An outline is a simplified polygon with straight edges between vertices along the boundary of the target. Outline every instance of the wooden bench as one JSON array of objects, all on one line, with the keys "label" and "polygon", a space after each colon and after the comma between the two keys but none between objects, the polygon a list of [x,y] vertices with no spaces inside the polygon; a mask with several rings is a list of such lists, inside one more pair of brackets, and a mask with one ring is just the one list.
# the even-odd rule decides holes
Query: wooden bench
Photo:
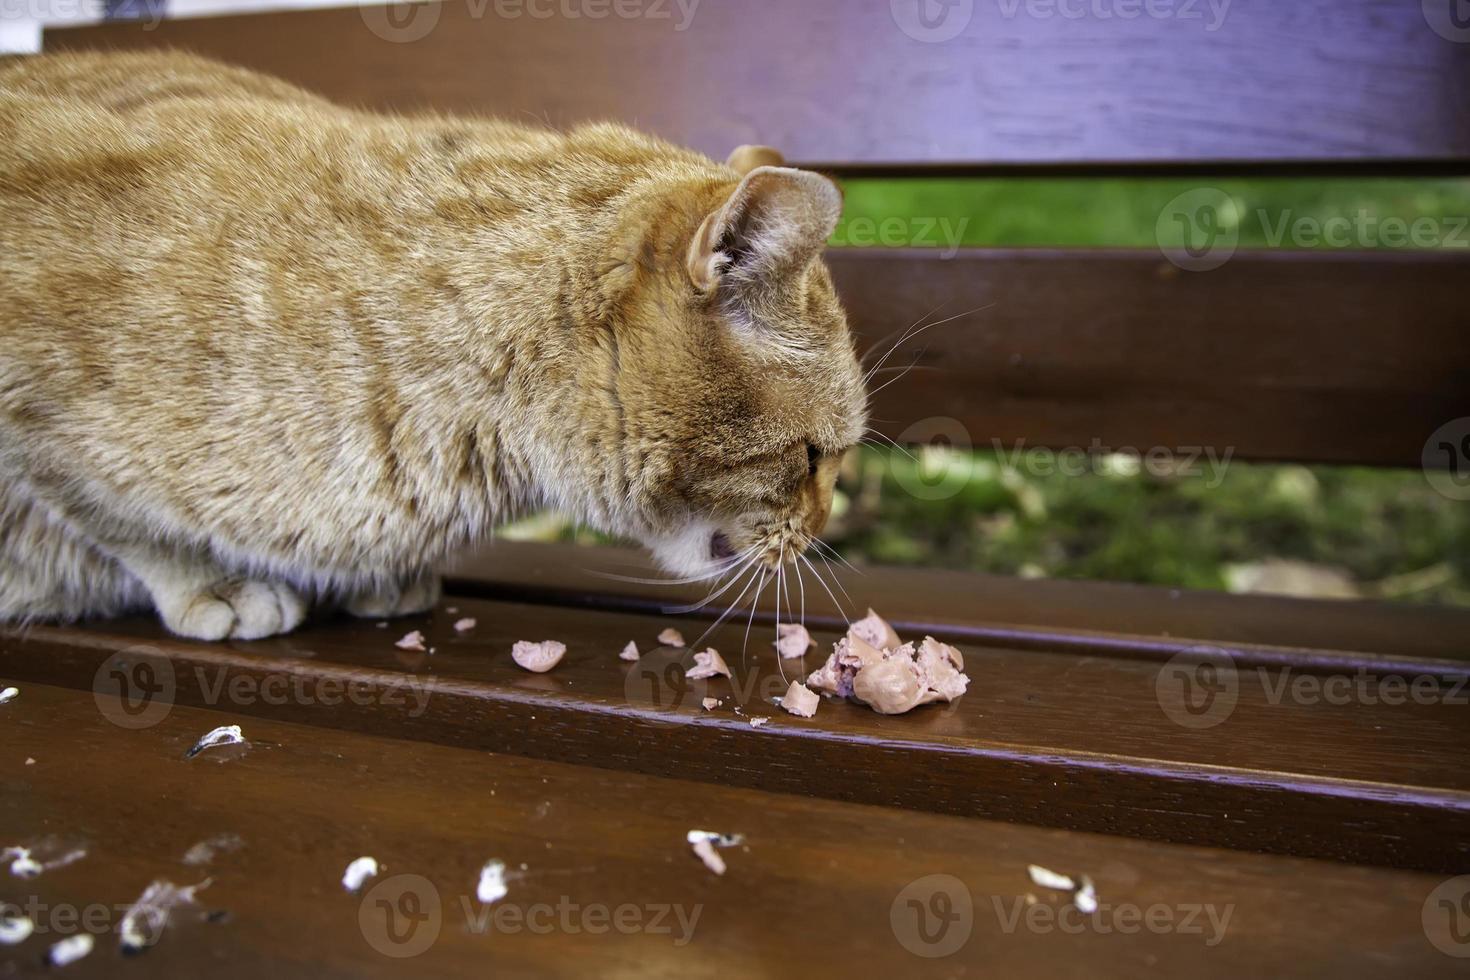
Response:
[{"label": "wooden bench", "polygon": [[[342,867],[361,853],[430,882],[441,902],[437,940],[410,964],[441,972],[850,973],[854,968],[1037,975],[1286,972],[1437,975],[1455,970],[1445,880],[1470,868],[1470,611],[1220,595],[1115,584],[1017,580],[930,570],[869,569],[843,578],[854,600],[963,647],[973,686],[955,705],[891,719],[830,702],[811,721],[788,717],[769,701],[785,687],[767,647],[774,608],[755,610],[765,629],[730,679],[688,686],[665,649],[632,666],[615,655],[630,638],[646,649],[665,624],[703,633],[702,614],[665,614],[699,592],[622,583],[603,574],[649,575],[638,553],[503,542],[458,564],[440,609],[390,625],[325,619],[271,642],[202,645],[167,637],[149,619],[8,631],[0,640],[0,681],[22,691],[3,711],[7,792],[0,797],[0,844],[54,835],[86,843],[88,857],[0,895],[70,905],[129,902],[153,879],[214,880],[143,960],[119,962],[114,941],[69,970],[354,976],[399,968],[372,905],[340,890]],[[177,45],[277,74],[350,104],[405,111],[429,108],[568,122],[617,117],[722,157],[737,142],[762,142],[837,175],[1193,175],[1463,175],[1470,171],[1470,47],[1437,34],[1418,4],[1236,1],[1218,26],[1186,18],[1046,16],[1026,4],[975,4],[963,31],[943,42],[901,4],[705,0],[683,30],[677,4],[643,5],[644,17],[533,17],[520,5],[432,4],[397,13],[357,8],[48,31],[48,49]],[[1240,252],[1213,272],[1184,272],[1155,250],[845,249],[829,257],[861,344],[871,347],[927,310],[988,308],[926,336],[928,365],[882,392],[873,414],[895,439],[935,415],[959,420],[978,444],[1229,446],[1239,458],[1418,466],[1430,432],[1470,410],[1470,348],[1464,314],[1470,259],[1463,252]],[[493,857],[512,867],[508,905],[702,907],[687,947],[663,933],[485,932],[472,892],[480,864]],[[1067,896],[1031,884],[1028,863],[1091,876],[1109,910],[1066,932]],[[974,909],[968,940],[940,959],[916,916],[950,909],[959,892],[922,881],[941,873],[962,881]],[[682,837],[692,827],[746,835],[720,879],[694,861]],[[563,638],[571,652],[553,674],[530,676],[508,662],[513,639]],[[252,746],[183,760],[193,739],[222,724],[240,723]],[[1217,946],[1179,926],[1184,907],[1236,910]],[[243,846],[198,869],[179,863],[189,845],[221,832],[240,835]],[[851,610],[809,592],[806,613],[824,649]],[[1174,925],[1124,934],[1116,912],[1155,908],[1175,916]],[[28,972],[44,947],[34,938],[0,959]],[[433,654],[397,650],[394,639],[422,628]],[[742,649],[744,623],[709,636],[722,651]],[[1212,677],[1212,699],[1184,703],[1185,684]],[[1053,924],[1008,918],[1016,900]]]}]

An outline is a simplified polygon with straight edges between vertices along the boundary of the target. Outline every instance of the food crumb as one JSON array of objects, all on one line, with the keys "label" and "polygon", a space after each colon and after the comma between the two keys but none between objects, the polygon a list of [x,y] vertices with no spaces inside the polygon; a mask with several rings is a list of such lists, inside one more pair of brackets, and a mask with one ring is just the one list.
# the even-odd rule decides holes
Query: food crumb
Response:
[{"label": "food crumb", "polygon": [[24,765],[30,766],[36,764],[36,760],[32,757],[26,757]]},{"label": "food crumb", "polygon": [[1097,911],[1098,905],[1095,888],[1091,879],[1084,874],[1081,878],[1081,887],[1073,894],[1073,902],[1077,909],[1084,914],[1091,914]]},{"label": "food crumb", "polygon": [[477,620],[470,617],[466,617],[458,620],[453,624],[454,631],[462,633],[474,629],[477,624]]},{"label": "food crumb", "polygon": [[169,881],[160,879],[153,881],[126,911],[117,927],[120,948],[126,954],[138,953],[159,941],[176,906],[193,904],[198,890],[208,886],[210,878],[197,885],[180,887]]},{"label": "food crumb", "polygon": [[207,749],[224,745],[243,744],[247,741],[243,737],[241,726],[237,724],[216,727],[199,739],[195,744],[185,755],[186,759],[193,758]]},{"label": "food crumb", "polygon": [[820,700],[819,696],[797,680],[792,682],[786,693],[780,700],[781,707],[791,714],[809,718],[814,716],[819,705]]},{"label": "food crumb", "polygon": [[721,704],[720,700],[712,697],[706,697],[702,699],[702,706],[707,711],[712,711]]},{"label": "food crumb", "polygon": [[376,859],[370,856],[363,856],[355,859],[347,866],[341,879],[343,888],[350,892],[357,892],[366,880],[379,874],[380,868]]},{"label": "food crumb", "polygon": [[508,892],[505,880],[506,865],[502,860],[490,860],[484,865],[481,871],[476,893],[479,901],[485,904],[490,904],[504,897]]},{"label": "food crumb", "polygon": [[11,686],[0,690],[0,704],[8,702],[18,696],[19,692],[18,688]]},{"label": "food crumb", "polygon": [[447,614],[453,615],[457,614],[459,610],[457,606],[448,606],[445,610]]},{"label": "food crumb", "polygon": [[776,625],[778,639],[774,643],[779,656],[783,659],[794,659],[804,656],[808,649],[816,645],[803,624],[795,624],[785,623]]},{"label": "food crumb", "polygon": [[1076,884],[1070,876],[1058,873],[1037,865],[1030,864],[1027,870],[1032,881],[1039,886],[1060,891],[1072,891],[1076,889]]},{"label": "food crumb", "polygon": [[750,728],[761,728],[769,722],[769,717],[763,716],[754,716],[749,719]]},{"label": "food crumb", "polygon": [[543,673],[552,669],[561,661],[566,652],[566,645],[553,639],[541,642],[517,641],[512,647],[512,658],[521,667],[531,672]]},{"label": "food crumb", "polygon": [[726,835],[700,830],[690,830],[685,838],[696,854],[708,869],[718,875],[723,875],[727,869],[726,863],[715,849],[717,847],[729,847],[739,845],[744,839],[738,835]]},{"label": "food crumb", "polygon": [[88,933],[77,933],[53,944],[48,950],[47,959],[51,965],[60,967],[68,965],[87,956],[92,951],[94,944],[93,936]]},{"label": "food crumb", "polygon": [[395,642],[395,646],[402,649],[422,652],[426,650],[423,634],[418,630],[413,630]]},{"label": "food crumb", "polygon": [[635,662],[639,660],[641,656],[635,641],[630,641],[620,653],[619,658],[624,661]]},{"label": "food crumb", "polygon": [[695,680],[708,678],[718,675],[730,677],[731,673],[730,669],[719,653],[712,647],[694,654],[695,665],[686,670],[686,678]]},{"label": "food crumb", "polygon": [[27,916],[20,914],[12,914],[7,910],[0,913],[0,945],[16,945],[28,938],[34,930],[34,922]]},{"label": "food crumb", "polygon": [[666,628],[658,634],[657,638],[658,642],[662,645],[673,647],[684,647],[686,642],[682,634],[679,630],[672,628]]}]

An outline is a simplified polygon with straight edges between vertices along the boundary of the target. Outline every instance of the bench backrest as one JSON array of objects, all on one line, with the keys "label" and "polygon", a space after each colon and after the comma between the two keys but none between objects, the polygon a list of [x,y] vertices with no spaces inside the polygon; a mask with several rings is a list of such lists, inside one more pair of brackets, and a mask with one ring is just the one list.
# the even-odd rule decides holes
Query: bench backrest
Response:
[{"label": "bench backrest", "polygon": [[[461,0],[396,8],[356,7],[47,31],[46,49],[179,46],[279,75],[344,103],[381,109],[464,111],[566,124],[592,118],[617,118],[720,157],[739,142],[775,144],[793,161],[844,176],[1126,174],[1220,175],[1461,175],[1470,173],[1470,25],[1455,20],[1456,5],[1372,0],[628,0]],[[890,437],[922,441],[953,418],[973,442],[1092,448],[1206,446],[1241,457],[1418,466],[1427,437],[1447,420],[1470,414],[1470,252],[1240,252],[1211,272],[1183,270],[1157,249],[960,250],[839,248],[830,257],[856,331],[870,344],[937,308],[936,318],[976,310],[929,334],[920,367],[880,394],[873,411]]]}]

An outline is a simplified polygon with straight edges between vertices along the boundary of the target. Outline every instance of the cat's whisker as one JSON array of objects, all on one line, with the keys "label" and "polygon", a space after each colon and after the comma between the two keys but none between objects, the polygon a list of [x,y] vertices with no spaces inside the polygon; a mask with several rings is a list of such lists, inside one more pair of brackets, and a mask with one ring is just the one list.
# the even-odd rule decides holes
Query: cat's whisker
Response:
[{"label": "cat's whisker", "polygon": [[[781,605],[782,595],[785,588],[784,561],[777,566],[775,595],[776,607],[776,633],[778,641],[780,636],[779,627],[781,623]],[[784,664],[778,648],[776,658],[778,670],[783,682],[787,681],[784,671]],[[788,593],[787,598],[788,614],[790,608],[789,597]]]},{"label": "cat's whisker", "polygon": [[865,571],[855,566],[829,544],[819,539],[814,538],[813,543],[817,545],[823,552],[835,558],[855,573],[861,575],[866,575]]},{"label": "cat's whisker", "polygon": [[989,303],[924,325],[916,329],[912,328],[904,334],[884,356],[864,377],[863,381],[865,385],[871,377],[873,372],[879,369],[902,343],[906,342],[933,328],[990,308],[995,304]]},{"label": "cat's whisker", "polygon": [[818,552],[818,556],[822,559],[838,589],[855,609],[858,605],[854,602],[841,582],[840,577],[830,561]]},{"label": "cat's whisker", "polygon": [[692,612],[702,608],[729,590],[739,580],[744,571],[758,560],[758,556],[753,555],[745,559],[740,568],[731,573],[729,580],[699,601],[691,604],[680,606],[664,607],[662,611],[666,614],[676,615]]},{"label": "cat's whisker", "polygon": [[728,605],[726,610],[692,643],[686,645],[688,649],[696,649],[735,611],[739,604],[756,580],[756,575],[753,571],[745,580],[744,587],[734,600]]},{"label": "cat's whisker", "polygon": [[917,458],[904,446],[885,433],[870,427],[867,431],[874,435],[887,440],[887,444],[893,447],[906,456],[912,461],[916,463],[918,462]]},{"label": "cat's whisker", "polygon": [[945,301],[941,301],[912,323],[901,330],[893,331],[878,340],[872,348],[862,358],[863,362],[883,343],[890,337],[897,333],[901,335],[887,351],[874,367],[870,369],[870,373],[880,367],[887,356],[893,352],[903,340],[907,333],[936,313],[945,305]]},{"label": "cat's whisker", "polygon": [[748,667],[749,657],[748,644],[750,631],[759,602],[760,597],[764,589],[767,569],[762,567],[760,582],[751,603],[749,616],[742,646],[742,660]]},{"label": "cat's whisker", "polygon": [[811,570],[819,583],[827,593],[833,602],[835,606],[844,619],[850,621],[851,617],[850,613],[845,609],[822,577],[818,569],[804,556],[798,556],[801,561],[806,564],[809,570]]}]

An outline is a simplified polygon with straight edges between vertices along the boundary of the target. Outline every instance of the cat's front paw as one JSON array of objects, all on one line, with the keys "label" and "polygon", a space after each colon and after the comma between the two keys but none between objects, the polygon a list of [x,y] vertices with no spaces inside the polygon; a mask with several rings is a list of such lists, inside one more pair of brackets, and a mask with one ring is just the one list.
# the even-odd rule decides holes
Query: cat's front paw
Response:
[{"label": "cat's front paw", "polygon": [[442,582],[440,576],[433,574],[425,574],[394,583],[379,589],[360,592],[348,597],[344,604],[347,611],[357,617],[383,619],[426,612],[438,602],[442,591]]},{"label": "cat's front paw", "polygon": [[164,625],[172,632],[189,638],[211,641],[229,638],[245,640],[257,639],[291,631],[303,621],[307,608],[306,603],[297,591],[285,583],[243,579],[226,579],[196,592],[157,598]]}]

